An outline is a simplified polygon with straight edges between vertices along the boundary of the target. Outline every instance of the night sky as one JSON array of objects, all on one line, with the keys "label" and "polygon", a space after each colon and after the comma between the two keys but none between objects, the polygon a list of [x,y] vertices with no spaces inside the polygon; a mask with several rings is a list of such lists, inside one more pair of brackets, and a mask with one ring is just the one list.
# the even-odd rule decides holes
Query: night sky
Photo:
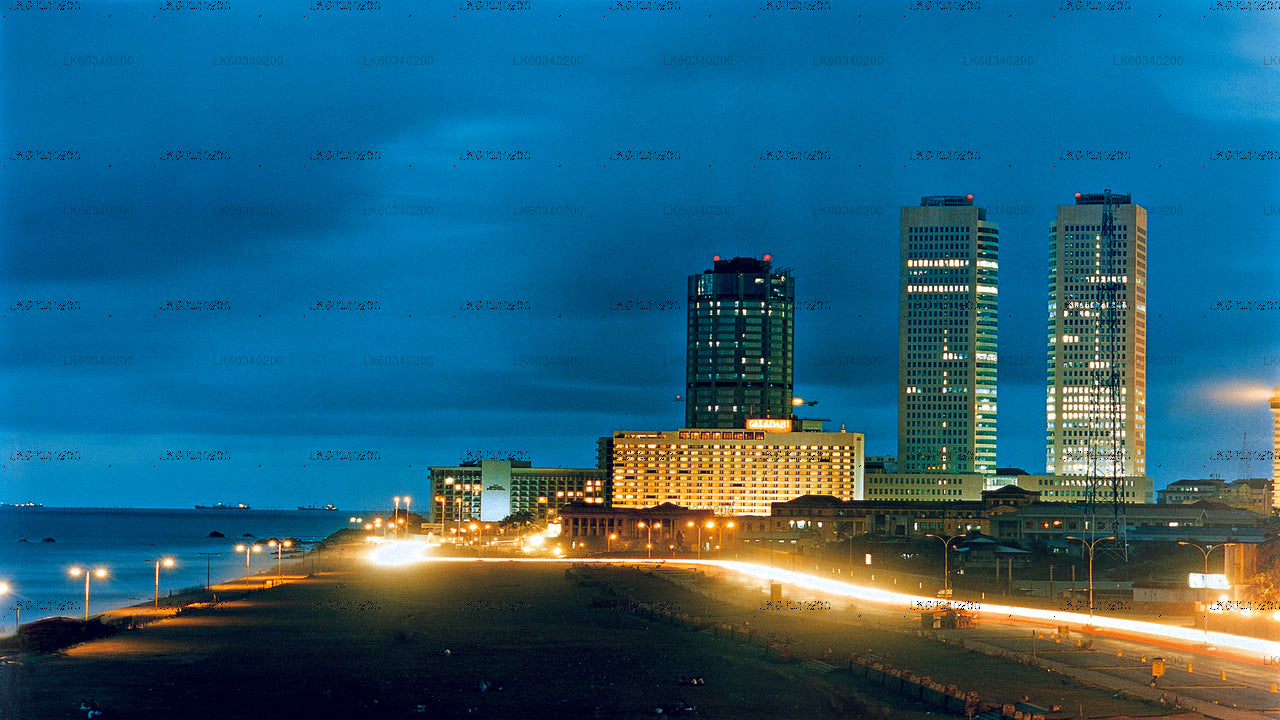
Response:
[{"label": "night sky", "polygon": [[333,503],[345,508],[389,505],[391,495],[426,495],[426,467],[513,453],[539,466],[594,467],[597,437],[622,429],[676,429],[683,421],[686,276],[710,268],[712,255],[770,255],[797,278],[795,394],[819,402],[806,413],[866,435],[869,454],[896,453],[898,209],[930,194],[971,194],[1001,226],[999,464],[1043,473],[1048,226],[1076,192],[1126,192],[1149,211],[1148,469],[1158,488],[1181,477],[1236,476],[1246,430],[1254,477],[1270,475],[1271,419],[1266,399],[1280,375],[1280,14],[1246,2],[808,2],[457,0],[435,3],[330,0],[283,2],[5,0],[0,20],[1,223],[0,502],[155,507],[238,501],[258,507]]}]

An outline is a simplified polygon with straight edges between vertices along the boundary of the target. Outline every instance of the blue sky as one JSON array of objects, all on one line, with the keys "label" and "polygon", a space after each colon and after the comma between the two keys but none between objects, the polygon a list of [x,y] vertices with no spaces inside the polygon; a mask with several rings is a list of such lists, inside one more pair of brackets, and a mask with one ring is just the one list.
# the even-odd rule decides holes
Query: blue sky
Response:
[{"label": "blue sky", "polygon": [[425,494],[425,468],[476,455],[518,453],[543,466],[594,466],[596,438],[618,429],[673,429],[682,422],[685,277],[709,267],[712,255],[770,255],[797,277],[796,395],[819,402],[810,412],[865,435],[871,454],[895,452],[898,209],[931,194],[972,194],[1001,226],[999,464],[1043,471],[1047,229],[1059,205],[1109,186],[1149,209],[1148,468],[1158,487],[1182,477],[1237,476],[1242,433],[1248,431],[1254,476],[1270,474],[1269,389],[1280,383],[1280,13],[1254,9],[1216,10],[1210,1],[1104,10],[1055,3],[930,2],[789,4],[661,2],[329,3],[79,2],[70,10],[14,0],[0,18],[0,223],[0,368],[0,502],[158,507],[225,501],[265,506],[386,504],[390,495]]}]

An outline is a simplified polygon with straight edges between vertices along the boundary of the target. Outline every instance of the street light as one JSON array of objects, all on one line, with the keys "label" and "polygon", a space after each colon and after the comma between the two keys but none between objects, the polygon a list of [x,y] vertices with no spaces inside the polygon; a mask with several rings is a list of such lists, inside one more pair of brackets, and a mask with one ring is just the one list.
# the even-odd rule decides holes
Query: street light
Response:
[{"label": "street light", "polygon": [[241,551],[245,552],[246,558],[246,578],[250,573],[250,564],[251,552],[262,552],[261,546],[257,544],[239,544],[234,547],[237,552]]},{"label": "street light", "polygon": [[406,534],[412,534],[410,530],[409,517],[409,510],[410,506],[411,498],[410,496],[404,496],[405,506],[405,526]]},{"label": "street light", "polygon": [[206,590],[210,587],[211,581],[211,556],[220,556],[220,553],[213,553],[201,552],[196,554],[200,556],[206,556]]},{"label": "street light", "polygon": [[[20,626],[20,604],[16,602],[14,603],[15,613],[15,635],[16,635]],[[0,595],[6,595],[10,590],[10,586],[4,582],[0,582]]]},{"label": "street light", "polygon": [[647,523],[644,521],[639,521],[637,526],[640,528],[648,528],[647,538],[647,553],[648,559],[652,559],[652,530],[655,528],[661,529],[661,523]]},{"label": "street light", "polygon": [[951,593],[949,585],[949,548],[952,541],[957,538],[965,537],[964,533],[951,536],[943,536],[927,533],[926,536],[934,538],[944,542],[944,595],[947,599],[951,599]]},{"label": "street light", "polygon": [[468,525],[470,530],[475,531],[479,531],[477,537],[477,558],[479,558],[481,554],[481,547],[482,531],[477,523],[473,522]]},{"label": "street light", "polygon": [[283,548],[292,546],[292,540],[275,541],[274,539],[269,541],[268,546],[277,548],[278,562],[277,582],[282,581],[282,552]]},{"label": "street light", "polygon": [[1090,619],[1089,623],[1092,628],[1094,607],[1093,594],[1093,562],[1094,548],[1098,542],[1115,539],[1113,535],[1095,539],[1091,542],[1075,536],[1066,536],[1065,540],[1077,540],[1087,547],[1089,552],[1088,577],[1089,603]]},{"label": "street light", "polygon": [[153,560],[147,562],[154,562],[155,566],[155,598],[154,607],[158,609],[159,593],[159,584],[160,568],[162,564],[165,568],[174,567],[174,560],[171,558],[165,558],[161,559]]},{"label": "street light", "polygon": [[1202,594],[1203,615],[1204,627],[1204,644],[1208,647],[1208,621],[1209,615],[1207,598],[1208,586],[1207,578],[1208,574],[1208,566],[1207,561],[1209,553],[1216,547],[1224,547],[1234,545],[1234,543],[1224,543],[1217,545],[1210,544],[1206,547],[1193,542],[1178,541],[1178,545],[1191,546],[1197,548],[1203,553],[1205,582]]},{"label": "street light", "polygon": [[610,533],[607,537],[607,552],[611,553],[611,544],[613,540],[617,539],[617,533]]},{"label": "street light", "polygon": [[84,618],[86,622],[89,617],[90,577],[92,575],[101,578],[105,578],[108,574],[106,568],[97,568],[91,572],[79,567],[72,567],[69,572],[73,576],[84,575],[85,583],[84,598]]}]

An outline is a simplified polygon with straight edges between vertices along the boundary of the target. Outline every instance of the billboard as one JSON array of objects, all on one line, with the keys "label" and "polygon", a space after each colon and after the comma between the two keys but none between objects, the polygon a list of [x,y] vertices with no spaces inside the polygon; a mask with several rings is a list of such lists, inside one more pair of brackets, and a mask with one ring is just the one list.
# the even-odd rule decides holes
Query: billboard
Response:
[{"label": "billboard", "polygon": [[755,430],[763,430],[769,432],[792,432],[792,419],[766,418],[753,418],[746,420],[746,429]]},{"label": "billboard", "polygon": [[1189,586],[1193,588],[1228,589],[1231,587],[1225,575],[1221,574],[1211,574],[1189,573]]}]

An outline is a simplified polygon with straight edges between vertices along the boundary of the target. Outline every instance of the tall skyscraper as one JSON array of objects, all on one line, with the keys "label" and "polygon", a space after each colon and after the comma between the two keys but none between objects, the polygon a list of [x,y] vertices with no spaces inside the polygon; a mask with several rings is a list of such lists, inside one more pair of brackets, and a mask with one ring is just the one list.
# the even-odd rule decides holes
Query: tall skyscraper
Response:
[{"label": "tall skyscraper", "polygon": [[[1050,232],[1048,336],[1046,469],[1049,474],[1109,478],[1145,475],[1146,296],[1146,211],[1125,194],[1107,192],[1076,195],[1074,205],[1059,205],[1056,221]],[[1107,490],[1086,501],[1111,502],[1111,492]]]},{"label": "tall skyscraper", "polygon": [[769,254],[760,259],[737,257],[729,261],[714,256],[714,268],[688,277],[686,388],[686,428],[744,428],[747,418],[791,418],[793,393],[793,352],[794,282],[787,271],[772,272]]},{"label": "tall skyscraper", "polygon": [[900,243],[898,464],[899,472],[979,473],[993,477],[996,472],[998,224],[986,221],[986,209],[974,206],[972,196],[931,196],[922,198],[920,206],[901,208]]}]

